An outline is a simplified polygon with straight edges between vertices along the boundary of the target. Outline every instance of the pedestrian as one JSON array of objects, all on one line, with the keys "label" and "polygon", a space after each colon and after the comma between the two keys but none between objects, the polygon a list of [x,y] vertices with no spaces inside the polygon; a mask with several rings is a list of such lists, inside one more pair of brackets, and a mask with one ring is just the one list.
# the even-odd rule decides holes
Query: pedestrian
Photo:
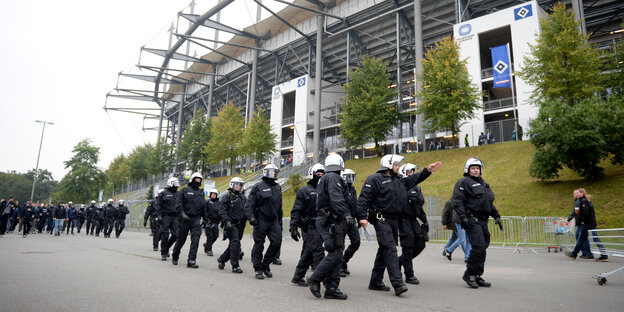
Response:
[{"label": "pedestrian", "polygon": [[491,134],[490,129],[486,129],[485,140],[486,144],[494,144],[494,139],[493,141],[492,132]]},{"label": "pedestrian", "polygon": [[125,221],[126,217],[129,213],[129,208],[125,204],[125,200],[121,199],[120,198],[118,206],[114,211],[114,220],[115,234],[118,239],[125,227]]},{"label": "pedestrian", "polygon": [[431,151],[435,150],[436,146],[434,140],[432,140],[429,146],[429,151]]},{"label": "pedestrian", "polygon": [[81,204],[79,210],[77,214],[77,233],[80,233],[82,227],[85,221],[86,217],[86,213],[84,204]]},{"label": "pedestrian", "polygon": [[517,133],[518,137],[518,141],[522,141],[523,135],[523,129],[521,125],[519,123],[517,126],[518,128]]},{"label": "pedestrian", "polygon": [[46,204],[48,208],[48,212],[46,226],[46,231],[51,235],[53,234],[55,225],[54,222],[54,207],[47,204]]},{"label": "pedestrian", "polygon": [[464,262],[467,262],[469,255],[471,246],[466,237],[465,230],[461,226],[458,221],[454,212],[453,214],[453,208],[452,201],[450,200],[446,202],[443,210],[441,219],[444,230],[450,230],[453,232],[449,240],[443,249],[442,256],[446,258],[450,261],[452,261],[452,254],[457,247],[460,246],[464,252]]},{"label": "pedestrian", "polygon": [[469,141],[468,134],[466,134],[464,140],[465,147],[470,147],[469,145]]},{"label": "pedestrian", "polygon": [[[575,247],[572,251],[564,251],[565,255],[574,260],[582,249],[585,254],[580,257],[583,259],[594,259],[594,256],[589,247],[588,237],[589,235],[589,231],[596,229],[597,224],[596,221],[595,212],[593,204],[590,200],[591,197],[584,188],[581,188],[574,190],[573,195],[575,202],[575,206],[574,211],[568,220],[569,222],[572,218],[576,218],[577,233],[578,233],[577,241]],[[600,251],[601,256],[594,260],[598,262],[604,262],[608,261],[608,256],[604,247],[597,235],[593,235],[593,239]]]},{"label": "pedestrian", "polygon": [[485,140],[485,136],[483,132],[481,132],[478,139],[478,145],[484,145]]},{"label": "pedestrian", "polygon": [[60,236],[61,229],[64,221],[66,217],[66,209],[63,202],[61,200],[55,207],[53,212],[54,218],[53,217],[54,223],[54,232],[55,236]]},{"label": "pedestrian", "polygon": [[201,186],[203,179],[200,173],[196,172],[191,175],[189,185],[182,188],[179,193],[176,200],[176,207],[180,221],[178,236],[172,252],[172,264],[177,265],[182,246],[183,248],[190,231],[191,240],[187,262],[187,268],[198,268],[196,261],[198,247],[201,234],[201,220],[205,215],[205,198]]},{"label": "pedestrian", "polygon": [[[356,220],[351,214],[348,206],[349,194],[346,182],[341,178],[340,173],[344,168],[344,161],[339,154],[330,154],[325,159],[325,173],[319,180],[317,187],[317,196],[316,207],[317,211],[316,228],[323,241],[323,246],[327,254],[314,269],[314,273],[307,279],[311,293],[317,298],[321,298],[320,283],[323,282],[325,289],[324,298],[345,300],[349,297],[339,289],[340,279],[340,273],[343,256],[345,234],[349,226],[356,227]],[[363,220],[363,227],[367,222]]]},{"label": "pedestrian", "polygon": [[469,158],[466,162],[464,168],[464,177],[458,180],[454,187],[452,198],[455,212],[460,225],[465,231],[471,246],[468,259],[466,263],[466,270],[463,275],[463,279],[471,288],[486,287],[490,287],[491,283],[485,281],[482,277],[486,256],[486,251],[490,242],[490,233],[488,227],[488,220],[490,216],[494,218],[497,225],[503,230],[500,215],[493,203],[495,196],[489,185],[482,179],[484,164],[479,158]]},{"label": "pedestrian", "polygon": [[178,214],[176,206],[178,192],[179,182],[177,178],[173,177],[168,179],[166,188],[161,192],[158,195],[155,202],[156,215],[155,220],[161,222],[160,226],[161,258],[162,261],[166,261],[169,254],[169,248],[176,242],[179,228],[179,223]]},{"label": "pedestrian", "polygon": [[22,223],[23,227],[23,233],[22,237],[25,238],[30,232],[32,222],[33,214],[33,208],[30,201],[27,201],[25,205],[22,208],[19,215],[20,221]]},{"label": "pedestrian", "polygon": [[223,240],[228,239],[229,241],[227,247],[217,260],[219,269],[223,270],[226,262],[230,261],[233,273],[243,273],[238,261],[242,259],[241,245],[240,241],[242,238],[247,219],[245,212],[245,208],[246,198],[243,192],[244,181],[240,177],[235,177],[230,180],[227,192],[220,198],[219,215],[224,228],[224,236]]},{"label": "pedestrian", "polygon": [[[347,227],[346,235],[348,236],[350,242],[349,247],[345,248],[340,275],[344,277],[351,274],[348,268],[348,263],[355,253],[359,248],[361,244],[360,238],[359,227]],[[354,186],[356,175],[354,171],[350,169],[346,169],[342,172],[341,176],[347,185],[349,195],[348,198],[348,205],[350,213],[356,220],[365,219],[367,216],[359,216],[357,209],[357,192]]]},{"label": "pedestrian", "polygon": [[[155,200],[157,199],[152,199],[148,204],[144,214],[143,226],[146,227],[148,219],[150,222],[150,231],[151,231],[153,251],[158,251],[158,244],[160,240],[160,219],[157,220],[156,210],[155,205]],[[157,195],[161,193],[163,189],[157,191]]]},{"label": "pedestrian", "polygon": [[[305,287],[309,285],[304,278],[307,271],[310,266],[316,267],[324,257],[324,253],[321,236],[317,230],[315,224],[317,217],[316,203],[317,199],[317,188],[318,182],[323,175],[325,170],[322,164],[318,163],[311,166],[308,170],[308,181],[306,185],[302,187],[297,191],[291,214],[289,231],[293,240],[298,241],[301,237],[303,240],[302,251],[291,282],[296,285]],[[300,235],[298,228],[302,229]]]},{"label": "pedestrian", "polygon": [[413,259],[416,257],[424,250],[426,241],[429,241],[428,237],[429,227],[427,217],[423,207],[425,202],[424,196],[418,184],[425,180],[436,170],[440,167],[441,163],[437,162],[424,169],[420,172],[415,172],[419,169],[416,165],[409,163],[402,165],[399,169],[399,174],[407,192],[407,204],[400,213],[401,213],[399,228],[400,244],[403,252],[399,258],[399,264],[404,268],[405,282],[410,284],[419,285],[419,280],[414,276]]},{"label": "pedestrian", "polygon": [[203,219],[207,221],[203,225],[206,237],[206,243],[203,244],[204,252],[209,256],[213,256],[214,254],[212,249],[213,245],[218,238],[219,234],[219,227],[220,217],[219,215],[221,204],[218,197],[220,192],[214,188],[209,191],[209,197],[206,201],[205,217]]},{"label": "pedestrian", "polygon": [[95,216],[97,212],[96,201],[91,199],[90,206],[86,208],[86,234],[89,235],[94,235],[94,231],[96,227],[96,223]]},{"label": "pedestrian", "polygon": [[68,206],[66,216],[67,223],[66,230],[67,230],[66,235],[70,235],[70,227],[71,229],[71,235],[75,235],[74,234],[75,221],[77,216],[77,211],[75,207],[75,205],[71,200],[68,204]]},{"label": "pedestrian", "polygon": [[40,210],[40,215],[39,222],[37,226],[37,229],[38,233],[42,233],[44,229],[50,214],[51,214],[48,203],[44,204],[43,204]]},{"label": "pedestrian", "polygon": [[29,232],[32,234],[36,233],[38,228],[38,224],[40,217],[40,211],[39,204],[37,203],[33,204],[32,205],[32,213],[31,224]]},{"label": "pedestrian", "polygon": [[114,200],[112,199],[108,199],[107,204],[104,208],[104,237],[106,238],[110,238],[110,234],[111,234],[114,228],[115,214]]},{"label": "pedestrian", "polygon": [[2,237],[7,231],[9,227],[9,221],[11,217],[11,206],[10,202],[14,201],[14,197],[10,196],[6,202],[3,198],[0,202],[0,209],[1,213],[0,222],[0,237]]},{"label": "pedestrian", "polygon": [[[274,164],[268,164],[263,168],[261,181],[251,188],[245,204],[245,214],[253,227],[252,235],[254,240],[251,256],[256,279],[264,279],[264,276],[271,278],[270,264],[274,261],[281,247],[282,237],[282,219],[283,215],[282,204],[282,194],[281,187],[276,181],[280,169]],[[264,244],[267,237],[270,243],[265,254],[263,256]]]},{"label": "pedestrian", "polygon": [[104,209],[103,204],[100,204],[97,209],[94,216],[94,220],[96,228],[95,232],[95,236],[98,237],[100,236],[100,232],[104,233],[105,225],[106,221],[105,217],[105,213]]}]

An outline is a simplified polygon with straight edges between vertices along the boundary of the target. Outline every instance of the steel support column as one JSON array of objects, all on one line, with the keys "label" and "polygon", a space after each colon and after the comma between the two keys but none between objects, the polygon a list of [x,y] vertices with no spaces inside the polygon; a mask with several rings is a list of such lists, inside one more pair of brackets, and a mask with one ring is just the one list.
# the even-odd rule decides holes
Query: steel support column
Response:
[{"label": "steel support column", "polygon": [[313,143],[313,157],[315,163],[320,161],[319,153],[320,149],[320,123],[321,101],[322,92],[321,88],[322,84],[321,82],[322,78],[322,45],[323,23],[323,15],[317,15],[316,53],[315,58],[316,58],[315,71],[315,99],[314,120]]},{"label": "steel support column", "polygon": [[[402,111],[402,82],[401,59],[401,31],[400,33],[401,25],[401,16],[400,11],[396,13],[396,52],[397,66],[396,71],[397,81],[396,85],[397,95],[397,108],[396,106],[397,111]],[[399,120],[399,126],[398,124],[399,132],[398,143],[401,144],[402,134],[402,122],[403,121]],[[402,150],[399,148],[399,152]]]},{"label": "steel support column", "polygon": [[[414,88],[415,94],[418,94],[422,89],[422,84],[418,78],[422,73],[422,66],[421,61],[423,58],[423,46],[422,23],[421,0],[414,0],[414,42],[415,46],[414,55],[415,64],[414,71]],[[423,126],[424,120],[422,114],[416,115],[417,129],[417,138],[419,142],[422,142],[423,150],[425,146],[425,131]],[[420,98],[416,96],[416,108],[420,103]]]},{"label": "steel support column", "polygon": [[176,153],[174,167],[173,172],[177,172],[177,167],[180,157],[180,144],[182,133],[182,125],[183,113],[184,107],[186,103],[186,92],[187,88],[185,83],[183,90],[185,91],[183,93],[181,102],[179,104],[178,118],[176,138]]}]

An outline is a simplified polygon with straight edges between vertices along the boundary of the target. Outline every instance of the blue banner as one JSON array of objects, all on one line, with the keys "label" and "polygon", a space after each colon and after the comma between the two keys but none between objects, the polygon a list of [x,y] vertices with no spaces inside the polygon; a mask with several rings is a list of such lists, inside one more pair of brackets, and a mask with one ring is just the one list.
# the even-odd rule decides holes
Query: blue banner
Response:
[{"label": "blue banner", "polygon": [[491,50],[493,69],[493,88],[511,88],[510,59],[509,61],[508,49],[507,45],[500,45],[502,46],[492,47]]}]

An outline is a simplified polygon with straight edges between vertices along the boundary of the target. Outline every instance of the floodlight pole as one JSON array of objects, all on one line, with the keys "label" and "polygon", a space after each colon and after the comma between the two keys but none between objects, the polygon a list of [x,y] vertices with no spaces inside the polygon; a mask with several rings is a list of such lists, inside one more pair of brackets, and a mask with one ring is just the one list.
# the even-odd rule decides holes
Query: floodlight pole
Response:
[{"label": "floodlight pole", "polygon": [[34,172],[32,189],[31,190],[30,201],[32,201],[34,196],[35,185],[38,177],[38,168],[40,157],[40,155],[45,129],[46,124],[54,125],[54,123],[45,121],[35,120],[35,122],[39,123],[43,123],[42,135],[41,136],[40,143],[37,160],[36,165],[35,172]]}]

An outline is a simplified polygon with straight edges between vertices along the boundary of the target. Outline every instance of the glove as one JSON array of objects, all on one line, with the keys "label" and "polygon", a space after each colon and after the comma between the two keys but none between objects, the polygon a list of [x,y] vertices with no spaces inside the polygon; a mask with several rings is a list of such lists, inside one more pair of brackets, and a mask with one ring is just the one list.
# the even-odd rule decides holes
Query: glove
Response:
[{"label": "glove", "polygon": [[145,220],[143,224],[144,226],[145,228],[147,224],[147,223]]},{"label": "glove", "polygon": [[190,220],[190,217],[183,211],[182,211],[180,216],[182,221],[186,222]]},{"label": "glove", "polygon": [[162,224],[162,220],[161,217],[157,217],[159,216],[155,217],[155,219],[154,219],[156,223],[161,224]]},{"label": "glove", "polygon": [[298,241],[300,240],[298,239],[302,237],[301,236],[296,227],[291,227],[290,230],[291,236],[293,240]]},{"label": "glove", "polygon": [[568,217],[567,222],[569,222],[574,218],[569,218]]},{"label": "glove", "polygon": [[278,222],[278,223],[280,226],[280,231],[284,232],[283,231],[283,221],[280,219]]},{"label": "glove", "polygon": [[461,225],[463,229],[468,229],[472,228],[472,224],[468,218],[466,216],[462,216],[461,218],[460,216],[460,225]]},{"label": "glove", "polygon": [[423,228],[424,232],[428,232],[427,233],[429,232],[429,227],[428,223],[423,223],[422,226],[422,230]]},{"label": "glove", "polygon": [[348,216],[345,216],[345,220],[346,220],[348,226],[353,227],[355,227],[357,223],[354,218],[350,215],[346,215]]},{"label": "glove", "polygon": [[259,225],[258,224],[257,220],[254,218],[253,218],[249,220],[250,225],[255,226]]},{"label": "glove", "polygon": [[225,227],[226,231],[230,231],[231,230],[233,226],[231,222],[232,221],[227,220],[229,221],[226,221],[226,223]]},{"label": "glove", "polygon": [[503,229],[503,225],[502,225],[500,217],[496,217],[495,222],[499,227],[502,232]]}]

